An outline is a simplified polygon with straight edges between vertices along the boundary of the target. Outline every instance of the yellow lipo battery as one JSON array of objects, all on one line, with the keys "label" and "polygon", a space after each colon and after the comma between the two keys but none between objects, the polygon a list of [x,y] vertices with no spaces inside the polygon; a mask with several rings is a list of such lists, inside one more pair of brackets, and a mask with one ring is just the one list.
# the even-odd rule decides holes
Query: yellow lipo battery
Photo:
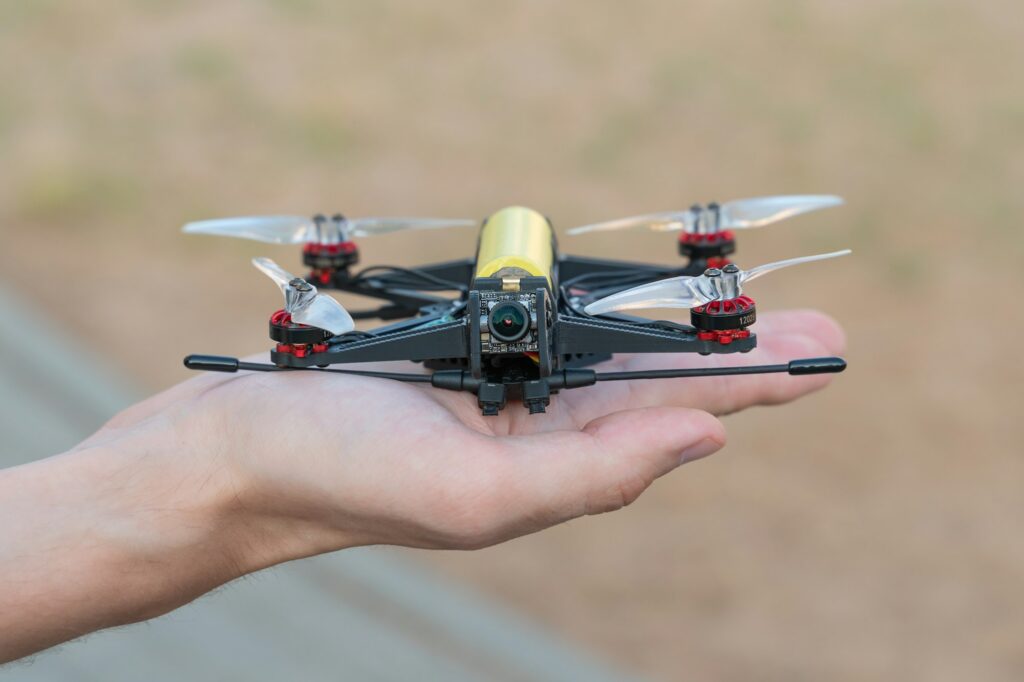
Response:
[{"label": "yellow lipo battery", "polygon": [[529,276],[544,277],[552,284],[552,269],[555,256],[554,249],[553,230],[547,219],[537,211],[524,207],[514,206],[501,209],[489,217],[482,226],[476,262],[476,277],[493,277],[507,279],[516,279]]}]

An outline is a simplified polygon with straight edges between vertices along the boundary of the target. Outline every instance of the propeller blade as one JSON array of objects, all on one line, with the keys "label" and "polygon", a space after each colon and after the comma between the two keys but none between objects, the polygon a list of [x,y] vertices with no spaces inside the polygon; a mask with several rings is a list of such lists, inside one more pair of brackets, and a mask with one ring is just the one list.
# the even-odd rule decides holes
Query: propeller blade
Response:
[{"label": "propeller blade", "polygon": [[634,309],[653,308],[693,308],[715,300],[716,294],[709,287],[705,277],[702,275],[698,277],[684,276],[670,278],[635,287],[600,299],[585,306],[584,311],[590,315]]},{"label": "propeller blade", "polygon": [[296,277],[279,266],[271,259],[263,257],[252,258],[252,264],[276,283],[286,296],[290,286],[290,282],[296,279]]},{"label": "propeller blade", "polygon": [[830,259],[851,254],[852,250],[846,249],[839,251],[816,255],[789,259],[759,266],[743,272],[740,275],[740,282],[745,283],[770,272],[794,265]]},{"label": "propeller blade", "polygon": [[407,230],[439,229],[461,227],[475,227],[479,222],[471,219],[447,219],[403,217],[392,218],[374,217],[366,218],[358,218],[348,221],[348,227],[352,236],[369,236]]},{"label": "propeller blade", "polygon": [[698,231],[698,215],[703,217],[702,227],[712,231],[761,227],[800,214],[843,204],[841,197],[830,195],[786,195],[743,199],[727,202],[718,208],[717,224],[705,225],[716,222],[712,212],[698,205],[689,210],[657,213],[635,216],[576,227],[568,230],[567,235],[577,235],[590,232],[619,230],[644,227],[656,231],[684,231],[690,233]]},{"label": "propeller blade", "polygon": [[[769,272],[794,265],[839,257],[853,253],[850,249],[818,255],[795,258],[759,266],[748,271],[738,270],[710,270],[697,277],[685,276],[670,278],[642,285],[616,293],[593,302],[584,307],[584,312],[591,315],[635,309],[652,308],[693,308],[721,298],[729,298],[742,293],[741,285]],[[738,277],[731,281],[734,287],[723,291],[735,291],[732,295],[722,295],[723,287],[722,277]],[[715,277],[708,277],[707,272],[711,272]]]},{"label": "propeller blade", "polygon": [[313,327],[326,330],[335,336],[352,331],[356,327],[353,318],[337,300],[328,295],[317,293],[309,303],[291,313],[293,321]]},{"label": "propeller blade", "polygon": [[761,227],[801,214],[844,204],[842,198],[832,195],[784,195],[743,199],[727,202],[721,206],[719,229],[741,229]]},{"label": "propeller blade", "polygon": [[253,216],[199,221],[187,223],[182,230],[187,233],[207,234],[251,239],[274,244],[301,244],[337,240],[343,236],[369,236],[407,230],[437,229],[453,227],[474,227],[478,221],[467,219],[395,218],[380,218],[372,217],[347,220],[339,218],[340,222],[323,220],[323,229],[318,228],[316,220],[297,216]]},{"label": "propeller blade", "polygon": [[341,304],[331,296],[319,293],[314,286],[284,270],[269,258],[254,258],[251,263],[278,285],[285,297],[285,309],[291,316],[294,322],[325,330],[336,336],[351,331],[355,328],[354,320]]},{"label": "propeller blade", "polygon": [[186,224],[183,228],[184,233],[217,235],[251,239],[268,243],[281,244],[295,244],[316,241],[317,235],[316,225],[311,219],[297,216],[251,216],[197,221]]},{"label": "propeller blade", "polygon": [[634,216],[575,227],[568,230],[567,234],[573,236],[591,232],[610,231],[643,227],[656,231],[676,231],[689,228],[693,221],[693,215],[689,212],[664,212]]}]

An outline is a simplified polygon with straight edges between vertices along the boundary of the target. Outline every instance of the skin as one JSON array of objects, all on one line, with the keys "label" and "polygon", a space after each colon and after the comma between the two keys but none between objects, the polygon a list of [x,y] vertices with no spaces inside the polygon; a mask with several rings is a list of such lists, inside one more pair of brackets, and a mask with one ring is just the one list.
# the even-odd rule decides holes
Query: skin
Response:
[{"label": "skin", "polygon": [[[722,448],[727,434],[717,417],[755,405],[784,403],[825,386],[831,377],[772,375],[611,383],[557,394],[546,415],[529,416],[520,405],[510,404],[499,417],[482,417],[472,395],[383,380],[304,373],[201,374],[118,414],[98,432],[67,453],[0,472],[0,562],[0,662],[12,660],[96,630],[157,617],[239,576],[282,562],[359,545],[388,544],[425,548],[475,549],[499,543],[579,516],[616,510],[634,501],[658,476]],[[833,320],[808,310],[763,315],[758,325],[760,347],[753,355],[683,356],[621,356],[599,368],[605,370],[775,363],[795,358],[842,354],[846,340]]]}]

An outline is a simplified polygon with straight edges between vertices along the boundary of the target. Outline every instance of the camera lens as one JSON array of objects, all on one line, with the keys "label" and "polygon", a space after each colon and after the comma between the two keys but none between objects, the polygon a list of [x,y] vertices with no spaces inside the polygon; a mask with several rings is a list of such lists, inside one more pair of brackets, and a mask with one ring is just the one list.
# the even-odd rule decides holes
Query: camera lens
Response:
[{"label": "camera lens", "polygon": [[499,304],[492,309],[488,318],[488,327],[492,336],[498,340],[507,343],[520,340],[528,333],[530,326],[530,316],[528,311],[522,304],[512,301],[507,301]]}]

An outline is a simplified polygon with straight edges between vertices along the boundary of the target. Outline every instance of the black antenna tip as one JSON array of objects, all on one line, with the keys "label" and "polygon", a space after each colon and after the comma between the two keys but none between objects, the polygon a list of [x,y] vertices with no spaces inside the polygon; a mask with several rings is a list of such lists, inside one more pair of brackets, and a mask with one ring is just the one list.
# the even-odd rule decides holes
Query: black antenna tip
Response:
[{"label": "black antenna tip", "polygon": [[837,357],[823,357],[819,358],[808,358],[795,360],[788,362],[788,372],[792,375],[804,375],[828,373],[838,373],[843,371],[847,368],[847,363],[843,358]]},{"label": "black antenna tip", "polygon": [[202,355],[195,354],[184,357],[184,366],[189,369],[202,371],[233,372],[237,372],[239,368],[239,359],[232,357],[208,355]]}]

